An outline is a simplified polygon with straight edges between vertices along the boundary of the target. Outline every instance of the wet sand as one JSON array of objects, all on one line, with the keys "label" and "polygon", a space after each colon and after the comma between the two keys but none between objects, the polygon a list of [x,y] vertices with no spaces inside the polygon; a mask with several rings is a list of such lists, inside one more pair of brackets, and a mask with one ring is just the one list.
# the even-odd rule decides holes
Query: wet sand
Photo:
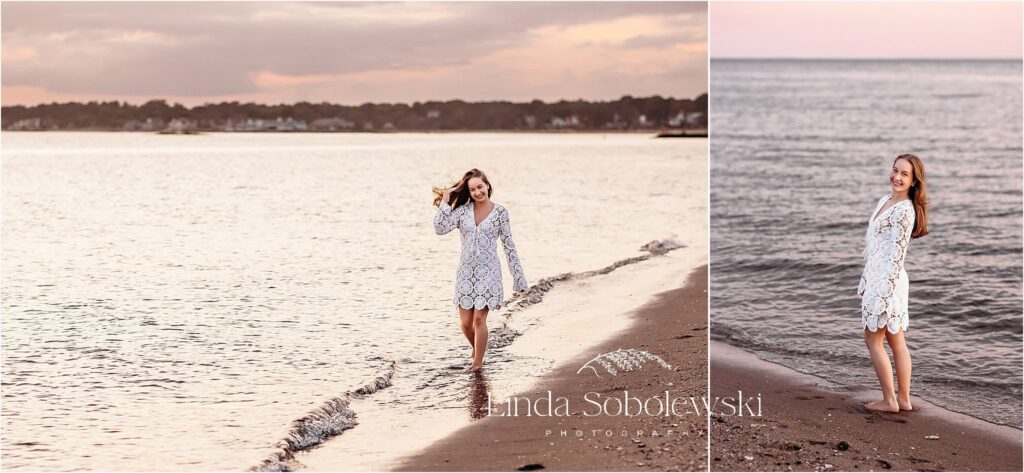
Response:
[{"label": "wet sand", "polygon": [[761,417],[713,415],[711,421],[711,471],[1022,471],[1022,431],[1012,427],[997,425],[947,410],[912,396],[915,411],[890,414],[867,411],[863,406],[864,402],[875,400],[877,393],[856,388],[829,385],[824,379],[799,373],[783,366],[761,360],[753,354],[720,342],[711,342],[711,363],[712,396],[736,396],[739,390],[750,396],[762,394]]},{"label": "wet sand", "polygon": [[[644,400],[670,392],[670,398],[706,395],[707,371],[707,266],[702,266],[686,277],[685,286],[662,293],[635,313],[630,327],[616,336],[556,367],[531,389],[516,396],[530,400],[545,398],[550,390],[554,399],[565,397],[569,402],[568,415],[545,417],[525,414],[498,416],[496,411],[405,459],[396,469],[402,471],[499,471],[540,469],[562,471],[629,471],[664,470],[705,471],[707,466],[706,416],[682,409],[666,415],[613,416],[584,401],[588,393],[602,396],[590,398],[600,402],[610,397],[621,397],[628,390],[629,396]],[[598,367],[599,376],[589,369],[577,373],[586,362],[600,354],[621,349],[643,350],[660,357],[672,367],[668,369],[652,362],[633,372],[618,371],[615,376]],[[508,405],[499,404],[501,414],[511,414]],[[651,401],[651,414],[659,411]]]}]

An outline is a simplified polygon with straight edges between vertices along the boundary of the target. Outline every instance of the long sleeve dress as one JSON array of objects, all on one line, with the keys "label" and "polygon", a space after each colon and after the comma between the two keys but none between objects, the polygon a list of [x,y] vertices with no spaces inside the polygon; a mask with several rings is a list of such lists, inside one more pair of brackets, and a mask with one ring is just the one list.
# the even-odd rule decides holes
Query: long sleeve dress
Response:
[{"label": "long sleeve dress", "polygon": [[916,218],[913,203],[909,200],[901,200],[875,217],[890,197],[890,193],[879,200],[871,216],[866,234],[866,246],[864,252],[865,265],[858,289],[858,294],[862,296],[862,326],[873,332],[886,327],[893,334],[907,330],[909,324],[908,303],[909,279],[904,267],[904,262]]},{"label": "long sleeve dress", "polygon": [[444,203],[440,205],[434,218],[434,227],[438,235],[446,234],[457,228],[461,234],[461,255],[456,277],[453,302],[462,309],[497,309],[502,306],[504,299],[501,269],[497,251],[497,239],[501,238],[509,269],[513,277],[513,286],[515,291],[525,291],[528,286],[512,236],[509,216],[507,210],[501,205],[495,203],[492,210],[478,226],[475,222],[474,213],[474,204],[473,200],[454,209]]}]

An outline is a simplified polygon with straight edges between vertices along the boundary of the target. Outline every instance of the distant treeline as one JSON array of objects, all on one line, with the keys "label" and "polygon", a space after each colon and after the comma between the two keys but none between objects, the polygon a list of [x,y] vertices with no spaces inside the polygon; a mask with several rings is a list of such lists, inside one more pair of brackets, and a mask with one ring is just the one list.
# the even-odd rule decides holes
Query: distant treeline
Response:
[{"label": "distant treeline", "polygon": [[[418,102],[412,104],[368,103],[357,106],[304,102],[274,105],[232,102],[202,105],[189,108],[177,103],[170,105],[164,100],[152,100],[138,106],[123,102],[54,103],[31,106],[2,106],[2,129],[37,130],[151,130],[172,124],[180,129],[237,131],[258,129],[254,122],[287,120],[290,124],[301,123],[301,130],[341,131],[386,130],[442,130],[615,129],[655,129],[663,127],[690,128],[707,128],[707,93],[692,99],[625,96],[615,101],[561,101],[548,104],[539,100],[517,103],[507,101],[485,102],[466,102],[461,100]],[[239,123],[249,123],[247,129]]]}]

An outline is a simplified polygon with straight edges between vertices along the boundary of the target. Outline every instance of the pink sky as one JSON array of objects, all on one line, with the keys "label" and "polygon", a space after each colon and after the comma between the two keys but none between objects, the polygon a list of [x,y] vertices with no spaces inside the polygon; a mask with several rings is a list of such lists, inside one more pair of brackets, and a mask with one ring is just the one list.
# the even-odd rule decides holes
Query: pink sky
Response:
[{"label": "pink sky", "polygon": [[1022,55],[1022,2],[710,2],[710,50],[712,58],[988,58],[1020,59]]},{"label": "pink sky", "polygon": [[613,100],[625,95],[688,98],[707,92],[707,4],[698,2],[2,2],[2,105],[31,105],[54,101],[118,100],[139,103],[158,97],[188,105],[234,100],[264,103],[327,102],[350,104],[439,100]]}]

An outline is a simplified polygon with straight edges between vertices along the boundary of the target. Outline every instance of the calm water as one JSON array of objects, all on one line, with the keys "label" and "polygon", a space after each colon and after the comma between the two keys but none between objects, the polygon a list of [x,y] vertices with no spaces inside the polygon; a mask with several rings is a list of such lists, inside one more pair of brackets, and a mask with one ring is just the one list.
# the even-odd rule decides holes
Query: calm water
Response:
[{"label": "calm water", "polygon": [[[706,176],[706,140],[654,140],[642,135],[444,134],[425,135],[217,134],[198,136],[56,132],[3,134],[2,174],[3,252],[3,465],[4,469],[235,470],[256,466],[296,420],[333,397],[362,385],[397,362],[395,387],[382,391],[401,416],[419,409],[456,408],[466,411],[469,377],[452,374],[447,366],[467,364],[469,351],[449,299],[459,251],[458,235],[434,235],[430,188],[477,166],[490,173],[495,200],[509,208],[515,238],[529,282],[564,272],[595,269],[640,254],[638,247],[654,239],[680,239],[684,228],[707,223],[683,221],[691,201],[704,208],[705,198],[688,196],[689,179]],[[544,358],[517,358],[496,349],[489,354],[489,376],[494,386],[549,366]],[[506,294],[511,294],[511,278],[505,272]]]},{"label": "calm water", "polygon": [[911,242],[905,265],[910,278],[910,324],[907,339],[913,355],[914,393],[950,409],[1021,427],[1022,345],[1022,117],[1021,66],[1019,62],[773,61],[713,61],[712,66],[712,264],[713,337],[756,350],[771,360],[843,383],[877,387],[862,337],[857,289],[861,269],[865,227],[878,198],[888,192],[888,171],[895,156],[909,151],[923,157],[928,175],[930,235]]}]

